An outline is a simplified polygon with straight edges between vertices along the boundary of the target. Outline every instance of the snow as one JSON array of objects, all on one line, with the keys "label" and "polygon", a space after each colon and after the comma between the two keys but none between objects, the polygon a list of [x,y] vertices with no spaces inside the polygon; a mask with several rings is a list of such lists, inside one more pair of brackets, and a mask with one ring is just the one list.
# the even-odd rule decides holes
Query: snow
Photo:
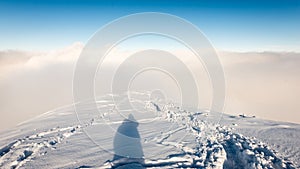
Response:
[{"label": "snow", "polygon": [[[240,116],[233,116],[214,112],[202,111],[192,111],[184,110],[174,104],[156,102],[147,100],[140,99],[132,99],[131,102],[134,108],[130,108],[123,95],[115,96],[115,100],[120,101],[117,110],[110,94],[97,99],[97,107],[99,111],[92,109],[89,102],[78,104],[81,114],[76,114],[73,106],[66,106],[25,122],[15,128],[0,134],[0,168],[212,168],[228,168],[232,169],[239,168],[273,168],[277,169],[284,168],[300,168],[300,147],[300,125],[290,123],[265,120],[254,117],[248,118]],[[221,119],[220,123],[215,123]]]}]

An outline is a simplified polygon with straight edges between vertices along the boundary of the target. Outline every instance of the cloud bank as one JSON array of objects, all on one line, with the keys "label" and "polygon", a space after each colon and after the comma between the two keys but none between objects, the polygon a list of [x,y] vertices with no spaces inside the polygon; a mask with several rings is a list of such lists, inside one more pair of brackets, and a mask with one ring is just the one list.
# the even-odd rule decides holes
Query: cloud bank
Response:
[{"label": "cloud bank", "polygon": [[[72,103],[72,82],[73,72],[76,61],[83,47],[82,43],[77,42],[65,48],[55,51],[41,52],[35,52],[12,50],[0,51],[0,113],[1,117],[0,124],[0,130],[8,129],[16,124],[52,109]],[[244,113],[258,116],[264,118],[275,120],[287,121],[300,123],[299,111],[300,107],[297,100],[300,98],[300,80],[299,76],[300,72],[300,53],[286,52],[244,52],[246,53],[220,51],[219,56],[224,68],[227,87],[226,92],[227,95],[225,113],[237,114]]]},{"label": "cloud bank", "polygon": [[0,113],[1,117],[0,124],[0,130],[14,126],[23,121],[55,108],[72,103],[72,78],[75,61],[83,47],[83,44],[79,43],[74,43],[73,45],[56,51],[42,52],[9,51],[1,52],[0,55],[1,64],[0,75]]},{"label": "cloud bank", "polygon": [[297,100],[300,96],[300,80],[299,76],[300,72],[300,54],[291,52],[263,52],[259,53],[255,52],[242,53],[230,52],[221,52],[221,61],[223,62],[227,85],[227,91],[226,112],[233,113],[246,113],[269,119],[294,122],[300,123],[299,113],[300,107]]}]

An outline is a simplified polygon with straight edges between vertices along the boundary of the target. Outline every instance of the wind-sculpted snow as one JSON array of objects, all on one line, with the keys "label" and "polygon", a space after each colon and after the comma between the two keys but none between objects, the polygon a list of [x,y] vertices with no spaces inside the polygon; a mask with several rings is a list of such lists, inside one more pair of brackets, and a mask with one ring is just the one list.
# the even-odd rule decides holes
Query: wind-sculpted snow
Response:
[{"label": "wind-sculpted snow", "polygon": [[35,156],[46,155],[48,150],[48,149],[52,150],[56,149],[56,145],[62,142],[74,134],[75,134],[76,130],[80,129],[80,126],[72,126],[74,127],[58,128],[53,128],[47,131],[41,132],[21,138],[16,141],[14,141],[6,146],[0,150],[1,155],[0,162],[0,168],[20,168],[24,164],[29,161],[34,160]]},{"label": "wind-sculpted snow", "polygon": [[[80,105],[86,114],[79,115],[81,119],[80,124],[72,106],[62,108],[45,114],[25,123],[10,131],[1,134],[0,145],[0,168],[119,168],[203,168],[248,169],[263,168],[285,169],[297,168],[296,164],[283,157],[284,152],[278,151],[275,147],[249,135],[245,136],[239,133],[233,127],[238,127],[243,124],[239,121],[233,126],[233,116],[226,115],[222,116],[218,113],[211,113],[207,111],[193,112],[181,109],[173,104],[163,104],[140,100],[136,101],[147,112],[154,113],[156,117],[151,120],[133,113],[131,118],[132,122],[119,117],[111,100],[105,97],[97,102],[99,112],[89,109],[89,102]],[[124,135],[129,134],[125,131],[131,129],[132,125],[136,127],[136,133],[128,133],[135,138],[135,143],[141,146],[124,151],[115,147],[131,143],[125,141],[123,136],[118,136],[117,131]],[[217,123],[215,119],[220,117],[228,124]],[[132,156],[128,151],[140,151],[137,156]],[[259,121],[253,118],[244,118],[248,123],[249,119]],[[275,127],[270,125],[269,128]]]},{"label": "wind-sculpted snow", "polygon": [[[204,113],[195,113],[177,109],[170,110],[170,108],[167,108],[166,116],[166,120],[178,122],[183,126],[189,131],[194,134],[198,144],[196,149],[191,151],[187,151],[183,149],[184,153],[189,153],[201,158],[201,160],[193,161],[189,167],[202,168],[249,168],[294,168],[292,163],[284,160],[278,157],[277,156],[274,150],[271,150],[270,147],[254,138],[247,138],[242,135],[237,133],[233,133],[231,129],[225,126],[221,126],[217,124],[210,124],[210,122],[204,121],[202,119],[197,117],[205,115]],[[206,135],[203,138],[203,132]],[[166,142],[167,138],[163,141]]]}]

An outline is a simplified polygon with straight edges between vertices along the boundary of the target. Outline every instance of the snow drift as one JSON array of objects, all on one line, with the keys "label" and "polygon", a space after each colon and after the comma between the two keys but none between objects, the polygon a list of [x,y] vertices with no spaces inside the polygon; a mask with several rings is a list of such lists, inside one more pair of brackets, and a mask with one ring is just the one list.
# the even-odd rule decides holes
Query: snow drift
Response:
[{"label": "snow drift", "polygon": [[[244,168],[248,169],[261,168],[288,169],[299,168],[300,150],[299,151],[300,125],[289,123],[269,121],[251,117],[232,116],[224,114],[205,111],[187,111],[171,103],[162,104],[158,102],[140,99],[131,100],[134,109],[128,109],[128,105],[119,104],[117,108],[110,96],[105,96],[97,99],[98,110],[91,110],[88,102],[80,103],[80,114],[76,114],[73,105],[48,112],[36,118],[21,124],[15,128],[0,134],[0,168],[227,168],[234,169]],[[124,96],[114,96],[120,100],[124,100]]]}]

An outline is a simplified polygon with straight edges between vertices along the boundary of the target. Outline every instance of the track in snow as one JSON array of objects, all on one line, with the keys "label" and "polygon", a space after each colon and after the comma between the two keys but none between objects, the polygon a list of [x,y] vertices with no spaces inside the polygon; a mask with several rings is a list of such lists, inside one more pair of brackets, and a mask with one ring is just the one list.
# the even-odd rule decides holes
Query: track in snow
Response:
[{"label": "track in snow", "polygon": [[[112,155],[104,151],[98,149],[85,135],[84,131],[95,131],[99,132],[98,137],[104,148],[113,152],[111,145],[112,138],[108,136],[109,132],[106,132],[105,126],[110,125],[117,127],[121,125],[122,121],[107,122],[107,113],[114,113],[110,111],[113,106],[108,100],[99,103],[100,110],[106,113],[100,114],[85,115],[86,120],[81,124],[76,123],[75,115],[71,109],[62,109],[40,117],[31,122],[22,124],[19,128],[25,132],[18,135],[16,131],[11,131],[11,137],[9,133],[1,135],[6,137],[1,140],[0,159],[0,168],[35,168],[38,166],[45,168],[153,168],[226,168],[230,169],[241,168],[272,168],[276,169],[287,168],[296,168],[295,164],[284,158],[277,152],[268,145],[255,138],[246,137],[236,132],[229,126],[220,125],[212,122],[207,118],[210,114],[206,112],[190,112],[179,108],[171,104],[161,105],[153,103],[145,102],[145,108],[149,111],[155,111],[158,115],[154,127],[147,123],[145,128],[142,123],[139,129],[141,136],[140,141],[145,155],[139,158],[121,157],[117,159],[113,159]],[[164,124],[172,124],[172,126],[163,130],[161,129]],[[109,114],[109,118],[114,118],[113,114]],[[151,134],[155,130],[160,131],[155,134]],[[83,109],[88,110],[88,103]],[[154,128],[147,130],[149,126]],[[155,155],[150,156],[151,152]],[[47,125],[42,128],[43,124]]]}]

